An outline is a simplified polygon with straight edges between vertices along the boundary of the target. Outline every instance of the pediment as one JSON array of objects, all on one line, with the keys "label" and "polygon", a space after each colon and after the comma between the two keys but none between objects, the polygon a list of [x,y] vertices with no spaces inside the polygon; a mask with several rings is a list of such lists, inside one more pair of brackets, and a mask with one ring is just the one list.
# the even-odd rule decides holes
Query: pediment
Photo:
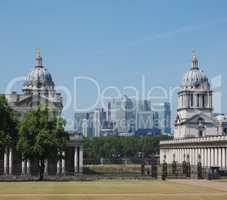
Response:
[{"label": "pediment", "polygon": [[19,107],[22,106],[31,106],[32,98],[32,96],[27,96],[22,99],[19,100],[14,104]]},{"label": "pediment", "polygon": [[190,118],[185,121],[184,123],[191,124],[199,123],[197,122],[200,120],[204,121],[204,123],[209,124],[215,124],[215,125],[217,124],[217,120],[213,117],[207,115],[203,113],[198,113],[200,114],[197,114]]},{"label": "pediment", "polygon": [[31,96],[28,96],[18,101],[17,100],[16,106],[19,107],[32,107],[38,105],[38,103],[42,105],[43,103],[43,105],[48,104],[48,107],[51,109],[55,109],[59,106],[56,103],[47,98],[43,96],[33,95],[29,95]]}]

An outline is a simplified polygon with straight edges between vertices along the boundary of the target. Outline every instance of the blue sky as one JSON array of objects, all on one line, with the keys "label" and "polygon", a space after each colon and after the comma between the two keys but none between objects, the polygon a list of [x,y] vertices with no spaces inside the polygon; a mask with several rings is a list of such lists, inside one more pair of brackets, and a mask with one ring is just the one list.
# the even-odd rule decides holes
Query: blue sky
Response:
[{"label": "blue sky", "polygon": [[[26,0],[14,1],[10,0],[0,2],[0,78],[0,92],[4,93],[7,85],[11,79],[20,76],[24,76],[34,67],[34,52],[37,47],[41,48],[44,59],[44,64],[51,73],[57,86],[66,86],[73,94],[73,76],[86,76],[93,77],[102,87],[115,86],[121,89],[126,86],[133,86],[140,89],[142,75],[146,77],[146,87],[161,86],[167,89],[178,86],[181,82],[182,76],[190,67],[192,49],[196,49],[201,67],[211,79],[222,74],[222,86],[215,89],[222,92],[223,101],[221,111],[227,113],[227,106],[225,102],[227,98],[227,11],[227,1],[193,0],[188,1],[176,0],[162,0],[158,1],[146,0],[88,0],[40,1]],[[80,88],[78,98],[81,105],[86,106],[95,101],[96,95],[95,86],[84,82]],[[63,113],[68,118],[73,118],[73,105]],[[19,91],[22,85],[18,84],[14,89]]]}]

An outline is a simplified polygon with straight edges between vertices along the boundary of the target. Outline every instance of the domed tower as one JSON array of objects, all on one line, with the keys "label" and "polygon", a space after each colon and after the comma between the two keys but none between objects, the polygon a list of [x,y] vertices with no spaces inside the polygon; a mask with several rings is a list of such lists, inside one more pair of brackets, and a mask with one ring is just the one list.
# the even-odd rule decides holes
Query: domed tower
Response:
[{"label": "domed tower", "polygon": [[23,93],[24,94],[19,94],[14,92],[11,94],[6,94],[7,101],[11,108],[21,116],[23,116],[24,113],[29,112],[39,105],[42,104],[48,106],[49,110],[51,110],[54,115],[61,115],[61,114],[63,107],[63,99],[60,93],[55,92],[55,85],[52,79],[52,77],[50,73],[43,67],[42,62],[42,58],[40,54],[40,50],[36,48],[35,68],[30,72],[28,74],[25,81],[22,89]]},{"label": "domed tower", "polygon": [[[178,96],[178,100],[177,115],[175,123],[175,131],[174,136],[175,138],[204,136],[206,133],[207,124],[206,121],[212,121],[212,113],[213,109],[212,104],[212,91],[210,87],[210,84],[207,77],[204,72],[199,69],[199,63],[196,55],[193,50],[192,61],[192,66],[190,70],[184,75],[182,84],[179,91]],[[195,130],[200,130],[198,131]]]},{"label": "domed tower", "polygon": [[40,50],[38,49],[36,49],[35,66],[35,68],[28,74],[26,79],[24,83],[23,92],[26,94],[35,94],[47,96],[53,96],[55,93],[54,89],[55,85],[52,79],[52,77],[50,73],[43,67],[42,62],[42,58],[40,54]]}]

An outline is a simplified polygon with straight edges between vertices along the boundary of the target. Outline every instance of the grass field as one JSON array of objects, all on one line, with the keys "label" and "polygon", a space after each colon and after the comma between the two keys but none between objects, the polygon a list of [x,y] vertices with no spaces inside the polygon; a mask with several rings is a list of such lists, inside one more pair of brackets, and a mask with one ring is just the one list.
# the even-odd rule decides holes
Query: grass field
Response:
[{"label": "grass field", "polygon": [[77,182],[0,182],[0,200],[46,200],[72,200],[76,199],[81,200],[103,200],[101,199],[111,200],[176,200],[180,199],[189,200],[227,200],[227,183],[225,182],[192,181],[168,181],[164,182],[160,181],[125,180],[101,180],[99,181]]}]

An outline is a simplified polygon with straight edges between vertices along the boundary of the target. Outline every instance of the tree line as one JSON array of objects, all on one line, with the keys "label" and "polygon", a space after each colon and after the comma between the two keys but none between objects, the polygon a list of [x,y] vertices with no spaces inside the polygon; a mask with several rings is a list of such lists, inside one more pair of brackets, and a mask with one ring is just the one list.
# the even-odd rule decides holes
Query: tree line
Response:
[{"label": "tree line", "polygon": [[138,136],[122,137],[118,136],[100,137],[96,137],[91,139],[87,138],[84,138],[84,147],[85,159],[96,159],[105,158],[109,159],[114,158],[125,158],[148,157],[159,153],[159,144],[160,140],[165,140],[170,139],[170,136],[161,135],[159,136]]}]

